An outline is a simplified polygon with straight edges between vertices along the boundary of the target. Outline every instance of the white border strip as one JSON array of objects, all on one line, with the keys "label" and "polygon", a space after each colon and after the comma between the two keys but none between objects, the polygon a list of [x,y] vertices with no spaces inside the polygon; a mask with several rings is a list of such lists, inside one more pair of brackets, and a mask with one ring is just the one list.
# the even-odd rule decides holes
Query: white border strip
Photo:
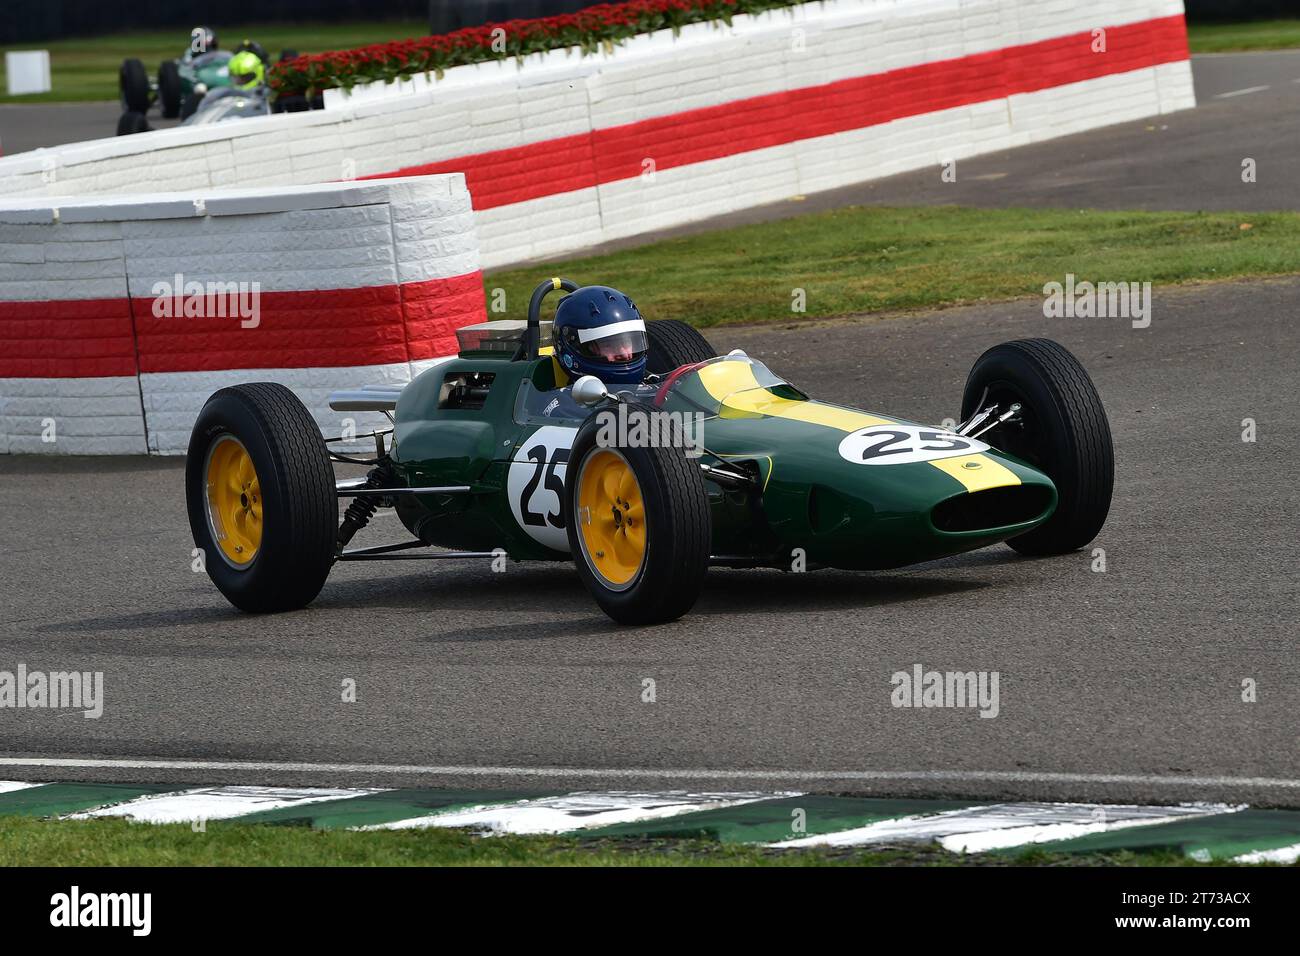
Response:
[{"label": "white border strip", "polygon": [[563,796],[526,800],[513,804],[482,806],[462,810],[438,813],[359,828],[365,830],[422,829],[431,827],[452,828],[469,828],[493,834],[535,835],[565,833],[623,823],[659,820],[687,814],[800,795],[796,792],[758,793],[691,793],[682,791],[639,792],[609,791],[572,793]]},{"label": "white border strip", "polygon": [[124,817],[133,821],[157,824],[232,819],[264,811],[363,796],[383,791],[373,789],[293,788],[242,786],[224,786],[150,795],[92,810],[69,815],[67,819],[85,819],[99,817]]},{"label": "white border strip", "polygon": [[0,794],[10,793],[45,785],[38,783],[31,783],[15,781],[6,781],[0,780]]},{"label": "white border strip", "polygon": [[783,841],[768,845],[781,848],[862,846],[867,844],[937,840],[947,851],[958,853],[973,853],[1079,837],[1085,835],[1236,812],[1245,807],[1207,804],[1167,807],[1059,803],[1007,803],[878,821],[858,828]]},{"label": "white border strip", "polygon": [[1255,851],[1233,857],[1233,862],[1250,864],[1265,863],[1294,864],[1300,860],[1300,843],[1271,850]]}]

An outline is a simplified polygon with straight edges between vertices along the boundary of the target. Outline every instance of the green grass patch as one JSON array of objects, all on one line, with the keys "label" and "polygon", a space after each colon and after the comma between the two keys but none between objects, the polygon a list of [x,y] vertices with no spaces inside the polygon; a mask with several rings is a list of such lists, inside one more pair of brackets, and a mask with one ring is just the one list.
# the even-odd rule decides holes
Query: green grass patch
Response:
[{"label": "green grass patch", "polygon": [[156,825],[132,823],[119,819],[64,821],[0,817],[0,866],[461,866],[844,866],[1063,865],[1178,866],[1198,864],[1169,850],[1137,854],[1126,852],[1066,855],[1030,850],[1018,855],[998,854],[959,857],[934,845],[878,849],[817,849],[785,851],[699,840],[579,840],[563,837],[481,837],[462,830],[439,829],[386,831],[313,830],[308,827],[210,823],[205,832],[195,832],[188,824]]},{"label": "green grass patch", "polygon": [[[121,63],[126,58],[140,58],[151,76],[155,76],[160,63],[183,53],[190,39],[186,28],[156,31],[119,33],[98,37],[27,43],[0,47],[0,51],[44,49],[50,50],[52,92],[25,96],[0,95],[0,103],[24,103],[118,100],[118,76]],[[427,21],[400,20],[320,24],[309,23],[238,26],[215,24],[222,46],[231,50],[246,37],[261,43],[276,60],[283,49],[293,49],[301,53],[317,53],[428,35]],[[3,57],[0,57],[0,93],[7,88],[3,76]]]},{"label": "green grass patch", "polygon": [[1188,36],[1190,49],[1193,54],[1204,53],[1283,49],[1300,47],[1300,18],[1221,23],[1189,23]]},{"label": "green grass patch", "polygon": [[[516,269],[485,278],[490,304],[494,288],[505,288],[509,317],[521,318],[533,286],[550,275],[563,275],[578,282],[611,285],[629,293],[648,317],[682,319],[698,326],[826,318],[851,314],[925,309],[1043,294],[1043,284],[1073,273],[1078,281],[1151,281],[1155,287],[1190,281],[1278,275],[1300,271],[1300,213],[1111,212],[1094,210],[854,207],[669,240],[614,253]],[[806,313],[791,310],[796,289],[806,293]]]}]

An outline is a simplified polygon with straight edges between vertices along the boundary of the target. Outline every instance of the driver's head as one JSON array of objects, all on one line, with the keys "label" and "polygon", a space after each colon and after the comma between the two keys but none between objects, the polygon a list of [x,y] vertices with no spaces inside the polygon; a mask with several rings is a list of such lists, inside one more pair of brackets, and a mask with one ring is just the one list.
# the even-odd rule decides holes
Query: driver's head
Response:
[{"label": "driver's head", "polygon": [[231,86],[239,89],[250,90],[263,84],[264,78],[264,68],[261,60],[253,51],[246,50],[233,55],[228,64],[228,68]]},{"label": "driver's head", "polygon": [[197,26],[191,32],[191,39],[190,52],[196,56],[214,51],[219,49],[219,40],[216,31],[206,26]]},{"label": "driver's head", "polygon": [[588,286],[579,289],[562,299],[557,309],[552,331],[555,356],[572,376],[595,375],[608,385],[639,384],[645,375],[648,342],[643,319],[631,299],[617,290],[602,286]]}]

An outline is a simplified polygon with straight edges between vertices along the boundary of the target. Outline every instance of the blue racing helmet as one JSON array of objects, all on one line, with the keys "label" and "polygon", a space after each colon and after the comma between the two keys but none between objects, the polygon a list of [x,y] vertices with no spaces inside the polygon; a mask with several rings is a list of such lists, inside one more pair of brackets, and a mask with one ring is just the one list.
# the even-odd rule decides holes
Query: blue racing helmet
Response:
[{"label": "blue racing helmet", "polygon": [[602,286],[587,286],[578,289],[561,300],[556,311],[552,332],[555,356],[571,376],[595,375],[608,385],[642,383],[646,367],[648,343],[644,320],[631,299],[617,290]]}]

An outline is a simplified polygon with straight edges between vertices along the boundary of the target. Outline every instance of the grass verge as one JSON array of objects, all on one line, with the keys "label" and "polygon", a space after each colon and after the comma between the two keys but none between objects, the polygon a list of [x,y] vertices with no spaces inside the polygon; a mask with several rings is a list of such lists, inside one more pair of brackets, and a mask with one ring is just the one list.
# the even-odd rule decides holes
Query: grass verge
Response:
[{"label": "grass verge", "polygon": [[777,851],[759,847],[686,840],[581,840],[559,837],[479,837],[462,830],[438,829],[359,832],[286,826],[209,823],[205,832],[194,832],[188,824],[163,825],[133,824],[120,819],[57,821],[0,817],[0,866],[463,866],[952,866],[956,865],[1101,866],[1179,866],[1199,864],[1173,851],[1064,855],[1031,850],[1018,854],[953,855],[935,846]]},{"label": "grass verge", "polygon": [[1300,18],[1221,23],[1188,23],[1189,48],[1193,54],[1206,53],[1252,51],[1294,48],[1300,47]]},{"label": "grass verge", "polygon": [[[578,282],[611,285],[630,294],[649,318],[678,318],[702,327],[732,323],[824,318],[856,313],[924,309],[1043,294],[1043,284],[1073,273],[1079,281],[1151,281],[1154,287],[1190,281],[1264,276],[1300,272],[1300,213],[1115,212],[1094,210],[852,207],[838,210],[673,239],[614,253],[510,270],[485,278],[490,308],[495,288],[505,289],[509,317],[520,317],[534,285],[551,275],[564,275]],[[806,296],[806,313],[791,308],[800,289]]]},{"label": "grass verge", "polygon": [[[0,95],[0,103],[25,103],[118,100],[118,74],[122,59],[139,57],[152,77],[162,60],[180,56],[190,40],[186,28],[10,45],[0,50],[46,49],[50,51],[52,89],[51,93],[20,96]],[[301,53],[316,53],[426,35],[429,29],[426,21],[374,21],[320,24],[264,24],[249,26],[214,24],[223,47],[232,49],[246,37],[261,43],[272,57],[278,58],[283,49],[293,49]],[[0,91],[7,89],[3,76],[3,57],[0,57]]]}]

